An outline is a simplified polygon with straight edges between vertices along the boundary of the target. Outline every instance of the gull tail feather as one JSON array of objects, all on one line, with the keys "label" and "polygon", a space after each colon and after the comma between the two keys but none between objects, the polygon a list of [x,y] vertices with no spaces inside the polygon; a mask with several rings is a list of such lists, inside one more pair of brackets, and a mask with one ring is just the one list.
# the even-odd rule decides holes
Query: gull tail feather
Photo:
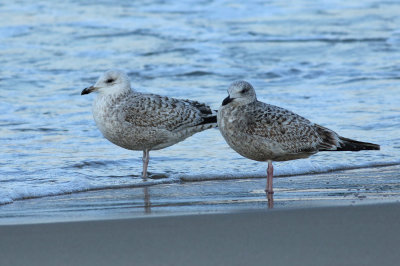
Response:
[{"label": "gull tail feather", "polygon": [[380,150],[380,145],[366,142],[357,141],[352,139],[341,137],[339,137],[339,141],[340,145],[337,149],[337,151],[351,151],[370,150]]},{"label": "gull tail feather", "polygon": [[320,138],[323,140],[319,145],[319,151],[350,151],[373,150],[380,150],[380,145],[366,142],[363,142],[343,137],[339,136],[338,134],[333,131],[329,129],[319,125],[315,125]]}]

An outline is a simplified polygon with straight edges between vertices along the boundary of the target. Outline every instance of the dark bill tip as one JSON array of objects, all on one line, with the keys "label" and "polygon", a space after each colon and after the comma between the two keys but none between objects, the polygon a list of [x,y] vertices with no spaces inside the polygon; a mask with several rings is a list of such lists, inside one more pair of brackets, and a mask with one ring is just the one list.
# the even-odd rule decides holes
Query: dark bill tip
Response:
[{"label": "dark bill tip", "polygon": [[223,100],[222,105],[223,106],[228,104],[234,100],[234,98],[230,98],[229,96],[227,97]]},{"label": "dark bill tip", "polygon": [[93,91],[93,87],[92,86],[87,88],[86,87],[83,91],[82,89],[81,95],[83,95],[91,93]]}]

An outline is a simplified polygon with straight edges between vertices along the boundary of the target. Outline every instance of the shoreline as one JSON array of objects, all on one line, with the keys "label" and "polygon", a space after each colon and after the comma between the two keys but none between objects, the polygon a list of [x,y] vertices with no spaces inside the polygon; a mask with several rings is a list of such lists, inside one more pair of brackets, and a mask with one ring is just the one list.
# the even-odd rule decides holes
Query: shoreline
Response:
[{"label": "shoreline", "polygon": [[[18,224],[73,221],[115,219],[154,216],[167,216],[197,214],[238,212],[242,211],[267,209],[267,201],[264,190],[266,179],[254,178],[255,179],[219,180],[196,182],[186,182],[163,184],[145,187],[91,191],[64,195],[23,200],[0,206],[0,224]],[[356,169],[330,173],[286,177],[274,179],[275,185],[274,203],[276,209],[302,209],[318,207],[360,205],[382,203],[400,202],[400,187],[397,182],[400,178],[400,165],[385,167]]]},{"label": "shoreline", "polygon": [[[161,185],[168,184],[198,182],[221,181],[228,181],[262,179],[262,180],[266,178],[265,176],[255,175],[251,175],[236,177],[227,177],[230,175],[221,175],[221,177],[203,178],[194,177],[186,175],[183,175],[179,177],[174,179],[167,178],[163,179],[154,178],[156,179],[149,179],[153,181],[159,180],[162,181],[157,183],[141,184],[118,185],[105,187],[97,187],[68,192],[64,192],[56,193],[48,195],[40,195],[24,196],[20,198],[12,199],[4,202],[0,202],[0,207],[5,205],[12,204],[19,201],[31,200],[55,197],[71,195],[83,193],[88,193],[92,192],[113,190],[136,189]],[[361,171],[371,169],[391,167],[400,167],[400,163],[396,162],[392,162],[394,163],[389,163],[372,165],[363,167],[364,166],[347,167],[338,169],[330,170],[318,170],[314,172],[309,173],[289,174],[285,174],[279,175],[274,176],[274,180],[277,178],[288,178],[302,176],[312,176],[317,175],[341,173],[342,172],[352,170],[359,170]]]}]

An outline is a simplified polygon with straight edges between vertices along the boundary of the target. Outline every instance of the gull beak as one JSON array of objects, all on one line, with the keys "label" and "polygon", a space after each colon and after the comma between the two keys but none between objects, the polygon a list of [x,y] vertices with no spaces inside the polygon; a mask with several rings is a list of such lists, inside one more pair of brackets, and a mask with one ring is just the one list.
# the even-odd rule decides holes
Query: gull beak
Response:
[{"label": "gull beak", "polygon": [[81,95],[89,94],[90,93],[97,90],[99,88],[93,87],[95,86],[91,86],[89,87],[88,87],[83,90],[82,89]]},{"label": "gull beak", "polygon": [[226,105],[234,100],[234,98],[230,98],[230,96],[229,96],[225,98],[222,103],[222,106]]}]

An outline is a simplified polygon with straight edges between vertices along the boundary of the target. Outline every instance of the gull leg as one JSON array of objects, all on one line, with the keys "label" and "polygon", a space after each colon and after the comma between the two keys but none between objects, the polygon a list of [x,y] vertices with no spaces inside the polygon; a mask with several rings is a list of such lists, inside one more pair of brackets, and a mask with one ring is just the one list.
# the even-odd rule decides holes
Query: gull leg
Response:
[{"label": "gull leg", "polygon": [[269,208],[273,208],[274,203],[273,196],[274,193],[273,188],[273,168],[272,161],[270,160],[268,160],[267,179],[266,190],[268,202],[268,206]]},{"label": "gull leg", "polygon": [[143,149],[143,157],[142,159],[143,163],[143,167],[142,178],[145,179],[147,178],[147,171],[149,160],[150,159],[149,156],[149,149],[145,149],[144,151]]},{"label": "gull leg", "polygon": [[273,167],[272,162],[273,161],[269,160],[268,161],[267,177],[266,192],[269,194],[273,194]]}]

